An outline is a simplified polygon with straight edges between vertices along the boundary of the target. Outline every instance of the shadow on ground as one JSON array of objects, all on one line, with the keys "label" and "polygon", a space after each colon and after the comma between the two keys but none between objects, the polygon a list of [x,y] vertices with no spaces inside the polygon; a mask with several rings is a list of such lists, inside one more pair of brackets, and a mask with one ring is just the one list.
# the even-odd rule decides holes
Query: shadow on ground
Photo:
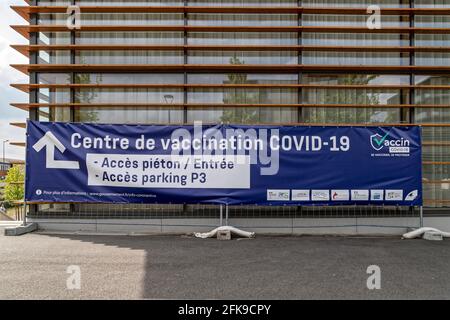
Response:
[{"label": "shadow on ground", "polygon": [[[432,242],[421,240],[402,240],[395,238],[300,237],[259,237],[252,239],[221,241],[214,239],[199,239],[183,236],[99,236],[77,235],[39,235],[39,237],[47,237],[98,244],[108,247],[124,248],[144,251],[145,259],[140,288],[130,288],[130,292],[141,290],[140,298],[159,299],[376,299],[450,299],[450,241]],[[369,265],[378,265],[381,269],[381,290],[368,290],[366,284],[368,276],[366,272]],[[132,258],[118,256],[110,258],[113,264],[116,258],[117,265],[111,266],[105,263],[105,268],[121,268],[125,270],[133,263]],[[109,297],[106,288],[103,295],[99,291],[99,297]],[[126,277],[121,277],[123,282],[119,285],[127,285]]]}]

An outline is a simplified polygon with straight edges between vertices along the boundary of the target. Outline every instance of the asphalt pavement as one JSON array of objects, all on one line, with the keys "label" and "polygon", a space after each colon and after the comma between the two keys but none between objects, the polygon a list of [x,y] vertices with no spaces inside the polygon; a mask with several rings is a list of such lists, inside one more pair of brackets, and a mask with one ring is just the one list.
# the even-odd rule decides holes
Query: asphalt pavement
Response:
[{"label": "asphalt pavement", "polygon": [[[122,236],[100,235],[53,235],[33,233],[18,237],[5,237],[0,229],[0,299],[268,299],[450,299],[450,241],[403,240],[396,238],[375,237],[371,238],[339,237],[278,237],[258,236],[254,239],[219,241],[215,239],[201,239],[185,236]],[[368,290],[367,285],[367,268],[372,265],[379,266],[381,289]],[[81,289],[74,288],[73,283],[79,284]]]}]

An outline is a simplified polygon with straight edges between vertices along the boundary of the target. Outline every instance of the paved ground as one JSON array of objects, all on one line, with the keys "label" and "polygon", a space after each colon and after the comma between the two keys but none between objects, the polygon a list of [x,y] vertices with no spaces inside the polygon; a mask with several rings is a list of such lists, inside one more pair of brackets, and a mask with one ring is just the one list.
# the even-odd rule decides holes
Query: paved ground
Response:
[{"label": "paved ground", "polygon": [[[178,236],[107,236],[31,234],[19,237],[5,237],[0,229],[0,299],[37,299],[146,298],[164,298],[289,299],[344,298],[356,299],[367,298],[395,299],[438,298],[450,299],[450,240],[439,242],[428,242],[424,240],[402,240],[391,238],[298,237],[260,237],[250,240],[218,241],[214,239],[200,239]],[[381,290],[367,290],[367,266],[376,264],[381,268]],[[66,289],[67,269],[71,265],[79,265],[81,272],[81,290],[70,290]]]}]

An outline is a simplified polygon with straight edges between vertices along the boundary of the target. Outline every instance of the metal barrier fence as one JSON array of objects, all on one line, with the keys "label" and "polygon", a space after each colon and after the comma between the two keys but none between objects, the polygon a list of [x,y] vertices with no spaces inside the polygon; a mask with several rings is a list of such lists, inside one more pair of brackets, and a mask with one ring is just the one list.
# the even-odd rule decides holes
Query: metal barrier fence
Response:
[{"label": "metal barrier fence", "polygon": [[[182,205],[168,204],[166,205],[156,204],[49,204],[47,205],[39,205],[38,210],[33,213],[29,213],[27,217],[36,218],[59,218],[82,219],[147,219],[162,218],[166,219],[189,218],[220,218],[220,205],[207,205],[203,204],[187,205]],[[223,206],[224,214],[227,208],[229,218],[340,218],[363,217],[418,217],[419,213],[419,208],[393,206],[335,206],[331,207],[319,206],[269,206],[247,205],[240,205],[236,206]]]}]

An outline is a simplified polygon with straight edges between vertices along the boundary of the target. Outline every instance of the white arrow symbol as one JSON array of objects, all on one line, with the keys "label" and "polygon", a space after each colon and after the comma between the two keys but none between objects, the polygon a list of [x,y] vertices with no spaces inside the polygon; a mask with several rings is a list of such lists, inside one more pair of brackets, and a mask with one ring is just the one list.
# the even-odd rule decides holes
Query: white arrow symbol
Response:
[{"label": "white arrow symbol", "polygon": [[79,162],[75,161],[71,161],[57,160],[54,159],[55,147],[63,154],[66,149],[64,146],[56,137],[52,132],[48,131],[37,143],[33,145],[33,149],[37,152],[40,152],[46,146],[46,168],[55,169],[80,169]]}]

